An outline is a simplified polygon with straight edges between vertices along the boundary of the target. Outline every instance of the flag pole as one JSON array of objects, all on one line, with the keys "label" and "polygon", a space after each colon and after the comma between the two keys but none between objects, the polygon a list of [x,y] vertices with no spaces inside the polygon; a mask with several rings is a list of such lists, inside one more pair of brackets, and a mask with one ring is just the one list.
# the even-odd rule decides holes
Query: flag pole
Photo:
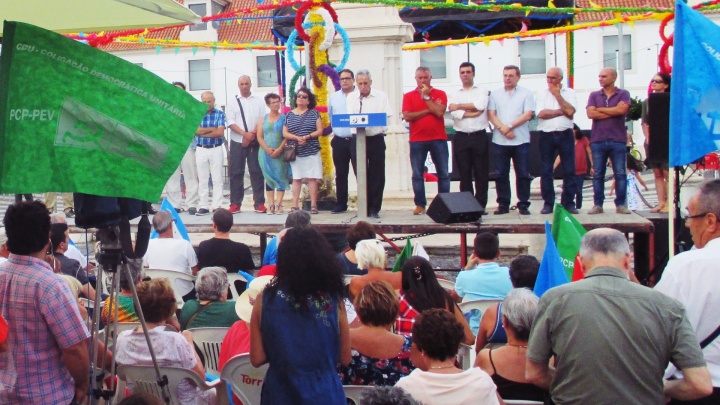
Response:
[{"label": "flag pole", "polygon": [[678,168],[673,166],[672,170],[669,170],[667,197],[669,206],[668,213],[668,259],[672,258],[675,254],[675,242],[674,238],[675,232],[675,223],[674,218],[676,210],[676,204],[679,204],[679,194],[677,200],[675,194],[676,186],[675,182],[678,177],[677,174]]}]

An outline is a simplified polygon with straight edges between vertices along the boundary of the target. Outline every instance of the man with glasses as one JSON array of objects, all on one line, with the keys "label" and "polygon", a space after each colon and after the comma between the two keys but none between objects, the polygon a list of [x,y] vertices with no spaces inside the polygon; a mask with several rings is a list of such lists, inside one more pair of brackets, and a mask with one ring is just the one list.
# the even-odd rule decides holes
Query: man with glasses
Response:
[{"label": "man with glasses", "polygon": [[[386,146],[384,138],[388,127],[365,127],[366,143],[367,211],[369,216],[377,219],[382,206],[383,193],[385,184],[385,156]],[[385,113],[388,117],[394,115],[387,96],[384,92],[371,88],[372,80],[369,70],[360,70],[357,74],[357,92],[352,93],[347,96],[348,113],[356,114],[363,113]],[[356,144],[352,143],[351,149],[353,160],[357,160]]]},{"label": "man with glasses", "polygon": [[209,106],[197,130],[195,139],[197,144],[196,157],[197,170],[199,181],[198,191],[200,208],[195,215],[202,216],[207,215],[211,212],[208,208],[209,192],[209,180],[211,175],[213,184],[212,211],[220,207],[223,197],[223,169],[224,159],[222,147],[225,128],[225,116],[224,112],[215,108],[215,98],[212,92],[206,91],[201,94],[201,101]]},{"label": "man with glasses", "polygon": [[[670,259],[655,289],[681,302],[684,306],[691,324],[700,341],[707,339],[720,327],[720,269],[718,265],[720,261],[720,180],[716,179],[703,184],[688,202],[685,224],[690,230],[695,249],[678,254]],[[702,350],[712,379],[713,391],[711,396],[692,402],[674,402],[672,403],[703,404],[720,404],[720,337],[710,341]],[[666,378],[681,375],[673,367],[666,371]]]},{"label": "man with glasses", "polygon": [[530,140],[530,133],[528,123],[533,116],[535,109],[534,97],[529,90],[517,85],[521,77],[520,69],[516,66],[508,65],[503,68],[503,81],[504,87],[492,91],[488,107],[488,117],[494,128],[493,136],[494,150],[497,156],[495,169],[498,174],[496,184],[498,208],[493,215],[500,215],[509,213],[511,194],[509,173],[511,159],[515,170],[517,196],[518,200],[517,207],[520,215],[530,215],[529,205],[531,179],[529,172]]},{"label": "man with glasses", "polygon": [[538,92],[535,99],[538,122],[537,130],[540,131],[541,193],[544,203],[541,214],[549,214],[553,212],[555,196],[553,169],[556,153],[559,155],[563,170],[563,189],[561,197],[561,205],[572,214],[578,214],[573,198],[577,194],[575,178],[575,154],[573,126],[573,117],[577,106],[575,90],[563,86],[563,71],[558,67],[552,67],[547,71],[546,78],[548,87]]},{"label": "man with glasses", "polygon": [[403,119],[409,123],[410,155],[415,208],[412,215],[421,215],[425,213],[427,204],[424,181],[425,162],[429,153],[435,166],[438,179],[438,193],[446,193],[450,191],[450,180],[448,167],[449,153],[447,142],[447,135],[444,124],[444,115],[447,103],[447,96],[444,91],[431,87],[432,74],[428,67],[421,66],[416,69],[415,76],[417,88],[403,95],[402,110]]},{"label": "man with glasses", "polygon": [[630,104],[630,95],[628,91],[615,86],[617,72],[615,68],[607,67],[601,70],[598,76],[601,89],[590,94],[586,109],[588,118],[592,119],[591,143],[592,159],[594,166],[593,184],[594,196],[594,207],[587,213],[593,215],[603,213],[605,172],[608,159],[612,162],[612,166],[616,187],[616,213],[623,214],[630,214],[631,212],[627,207],[626,195],[627,185],[626,169],[627,149],[627,133],[625,125],[625,120]]},{"label": "man with glasses", "polygon": [[[331,142],[333,163],[335,168],[336,182],[336,195],[337,201],[335,206],[331,211],[332,215],[347,211],[348,201],[348,184],[349,168],[352,161],[353,172],[356,174],[356,156],[352,153],[355,145],[355,138],[349,128],[333,128],[333,132],[334,136]],[[349,69],[342,69],[339,74],[341,89],[333,93],[330,98],[328,111],[331,122],[333,114],[344,114],[348,113],[347,106],[347,96],[358,92],[354,80],[354,73]]]},{"label": "man with glasses", "polygon": [[[489,138],[487,132],[488,124],[486,108],[488,101],[488,92],[486,87],[474,85],[475,67],[471,62],[464,62],[460,64],[459,71],[462,87],[450,95],[448,109],[452,115],[455,134],[453,142],[453,154],[460,176],[460,191],[467,191],[475,194],[476,199],[484,210],[487,204],[488,195],[489,159]],[[473,177],[475,182],[475,190],[473,190]]]}]

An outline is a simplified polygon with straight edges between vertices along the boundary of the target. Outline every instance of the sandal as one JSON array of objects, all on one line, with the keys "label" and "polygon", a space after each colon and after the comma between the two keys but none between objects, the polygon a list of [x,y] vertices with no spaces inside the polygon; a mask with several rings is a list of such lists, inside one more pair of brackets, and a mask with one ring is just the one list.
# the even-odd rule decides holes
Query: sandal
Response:
[{"label": "sandal", "polygon": [[312,214],[319,214],[319,212],[316,206],[312,206],[310,212]]},{"label": "sandal", "polygon": [[284,209],[283,205],[279,204],[276,207],[276,214],[284,214]]},{"label": "sandal", "polygon": [[266,214],[273,215],[275,214],[275,205],[271,204],[268,209]]}]

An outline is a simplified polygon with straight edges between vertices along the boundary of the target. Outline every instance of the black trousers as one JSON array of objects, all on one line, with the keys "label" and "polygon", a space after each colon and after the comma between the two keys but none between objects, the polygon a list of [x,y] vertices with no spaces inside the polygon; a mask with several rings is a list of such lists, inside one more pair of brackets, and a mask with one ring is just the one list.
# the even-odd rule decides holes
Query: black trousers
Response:
[{"label": "black trousers", "polygon": [[720,404],[720,388],[714,386],[713,392],[710,396],[696,400],[691,401],[671,400],[669,404],[672,405],[715,405]]},{"label": "black trousers", "polygon": [[[453,142],[453,157],[457,165],[460,177],[460,191],[468,191],[474,194],[476,199],[483,209],[486,207],[488,198],[489,156],[490,135],[484,130],[472,133],[456,132]],[[475,189],[473,191],[473,179],[474,177]]]},{"label": "black trousers", "polygon": [[242,147],[242,143],[231,140],[229,162],[230,190],[230,203],[233,204],[241,205],[244,198],[245,189],[244,184],[245,166],[247,165],[249,171],[253,197],[253,203],[255,208],[265,203],[264,184],[264,178],[258,161],[259,145],[253,143],[252,146]]},{"label": "black trousers", "polygon": [[351,153],[355,146],[356,137],[344,138],[334,136],[331,142],[333,163],[335,168],[336,182],[336,190],[337,206],[343,208],[347,208],[348,202],[348,180],[350,163],[352,163],[353,172],[356,174],[356,157]]},{"label": "black trousers", "polygon": [[[385,157],[386,145],[384,140],[385,136],[384,133],[372,136],[366,136],[366,155],[367,161],[366,165],[367,171],[367,208],[368,214],[379,213],[382,206],[383,195],[385,183]],[[353,161],[357,160],[357,151],[356,144],[354,141],[351,146],[351,152]]]}]

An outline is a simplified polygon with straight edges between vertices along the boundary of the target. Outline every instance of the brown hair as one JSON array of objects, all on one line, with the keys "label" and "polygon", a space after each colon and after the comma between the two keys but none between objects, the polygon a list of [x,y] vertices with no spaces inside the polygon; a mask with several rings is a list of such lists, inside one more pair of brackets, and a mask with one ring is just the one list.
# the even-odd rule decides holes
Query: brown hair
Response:
[{"label": "brown hair", "polygon": [[167,278],[158,278],[141,282],[136,285],[139,304],[146,321],[155,323],[163,321],[169,318],[176,311],[176,302],[174,292]]},{"label": "brown hair", "polygon": [[350,249],[355,250],[358,242],[362,240],[371,239],[376,239],[376,234],[374,228],[370,223],[363,221],[359,221],[347,231],[347,236],[348,242]]},{"label": "brown hair", "polygon": [[363,324],[373,326],[384,326],[392,324],[398,316],[399,310],[399,301],[391,285],[384,281],[376,281],[368,284],[363,288],[355,299],[354,303],[355,311]]},{"label": "brown hair", "polygon": [[464,331],[462,325],[456,320],[454,315],[448,311],[443,309],[431,309],[424,311],[415,318],[415,322],[412,329],[413,341],[419,350],[423,351],[431,359],[443,361],[456,355],[460,344],[464,337]]}]

